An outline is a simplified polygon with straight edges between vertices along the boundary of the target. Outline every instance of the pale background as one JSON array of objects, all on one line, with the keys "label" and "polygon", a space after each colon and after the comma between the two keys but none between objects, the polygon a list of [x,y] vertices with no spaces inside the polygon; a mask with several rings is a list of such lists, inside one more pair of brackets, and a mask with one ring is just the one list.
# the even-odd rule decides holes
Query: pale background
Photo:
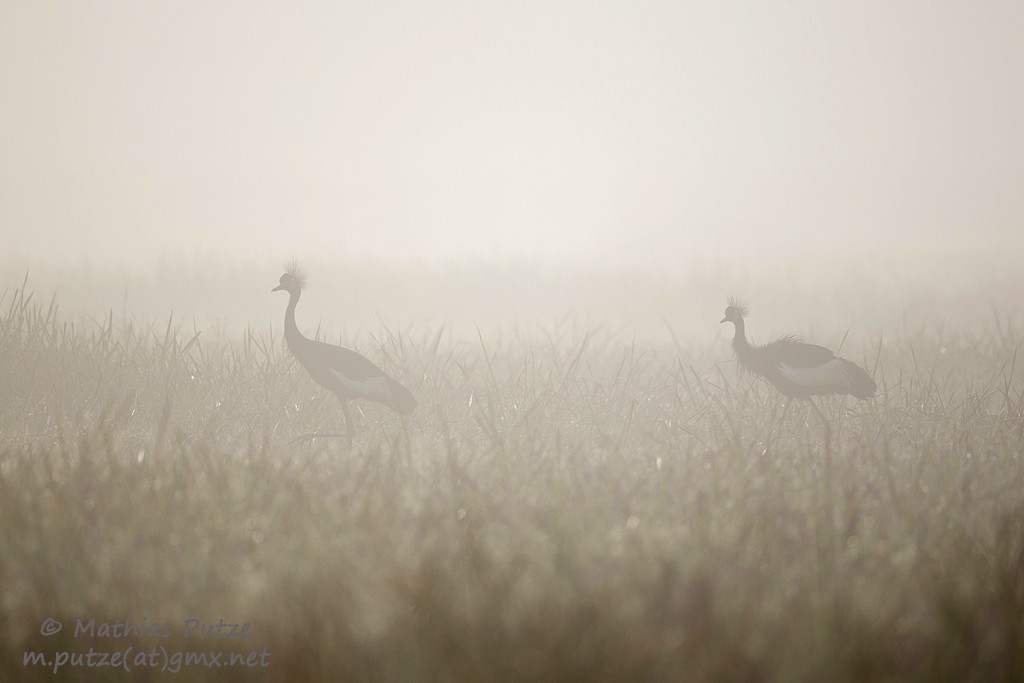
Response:
[{"label": "pale background", "polygon": [[[268,294],[288,257],[305,262],[322,288],[307,312],[332,320],[357,309],[388,318],[481,319],[496,311],[540,311],[542,317],[609,303],[612,318],[638,307],[651,319],[682,311],[718,316],[726,293],[746,294],[774,321],[810,295],[793,319],[833,307],[841,294],[845,320],[878,327],[920,308],[989,315],[994,306],[1017,310],[1024,214],[1024,4],[1017,2],[429,2],[4,2],[0,3],[0,272],[4,286],[18,286],[26,270],[45,296],[56,290],[64,306],[193,313],[219,320],[268,321],[284,303]],[[456,289],[467,295],[466,306],[449,305]],[[882,298],[858,305],[857,292]]]}]

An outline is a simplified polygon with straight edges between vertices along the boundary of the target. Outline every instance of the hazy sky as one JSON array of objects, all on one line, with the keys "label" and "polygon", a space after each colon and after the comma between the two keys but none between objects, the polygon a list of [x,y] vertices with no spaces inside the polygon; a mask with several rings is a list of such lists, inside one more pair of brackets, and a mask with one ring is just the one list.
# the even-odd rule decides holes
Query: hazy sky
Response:
[{"label": "hazy sky", "polygon": [[658,264],[731,247],[772,255],[977,239],[993,245],[1024,227],[1024,2],[646,2],[601,0],[484,2],[188,2],[0,0],[0,233],[8,252],[38,260],[127,258],[141,253],[228,254],[244,259],[336,254],[357,260],[445,260],[492,256]]}]

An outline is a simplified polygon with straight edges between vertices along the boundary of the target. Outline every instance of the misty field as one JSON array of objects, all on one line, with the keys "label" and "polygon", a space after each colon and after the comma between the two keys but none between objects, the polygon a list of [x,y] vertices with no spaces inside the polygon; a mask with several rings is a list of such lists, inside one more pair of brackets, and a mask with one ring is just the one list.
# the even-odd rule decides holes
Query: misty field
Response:
[{"label": "misty field", "polygon": [[[3,680],[378,681],[987,681],[1024,679],[1024,391],[1016,364],[1021,336],[997,317],[984,330],[912,329],[879,338],[855,331],[840,352],[873,372],[880,388],[875,400],[825,399],[831,438],[808,406],[798,404],[773,434],[784,400],[770,387],[738,371],[721,336],[699,344],[634,340],[630,334],[572,323],[454,338],[444,326],[403,330],[381,327],[339,341],[359,350],[412,389],[421,404],[408,420],[368,403],[354,403],[359,432],[351,449],[340,439],[298,439],[303,433],[342,431],[340,406],[293,362],[279,337],[253,331],[212,334],[169,319],[163,326],[134,323],[114,314],[97,322],[67,321],[54,304],[8,289],[0,306],[0,676]],[[57,654],[157,653],[118,669],[100,657],[54,667]],[[223,653],[217,657],[173,667],[175,652]],[[42,663],[25,663],[32,651],[46,655]],[[52,636],[47,618],[64,625]]]}]

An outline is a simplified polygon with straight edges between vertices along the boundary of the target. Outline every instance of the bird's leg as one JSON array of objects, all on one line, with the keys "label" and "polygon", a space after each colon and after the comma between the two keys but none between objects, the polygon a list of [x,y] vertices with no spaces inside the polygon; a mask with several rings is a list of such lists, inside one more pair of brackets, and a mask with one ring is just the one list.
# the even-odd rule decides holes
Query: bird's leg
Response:
[{"label": "bird's leg", "polygon": [[303,434],[289,442],[294,443],[298,441],[332,438],[345,438],[350,447],[352,444],[354,432],[354,424],[351,418],[347,400],[340,399],[342,406],[346,424],[346,433],[328,433],[316,432]]},{"label": "bird's leg", "polygon": [[783,412],[778,420],[769,432],[765,439],[766,445],[765,449],[762,454],[766,453],[770,445],[771,440],[775,433],[782,425],[786,415],[787,415],[790,405],[792,401],[792,397],[787,397]]},{"label": "bird's leg", "polygon": [[792,401],[792,397],[787,397],[787,400],[785,404],[783,412],[778,422],[777,426],[781,426],[782,423],[789,410]]},{"label": "bird's leg", "polygon": [[824,423],[824,451],[822,476],[823,480],[823,505],[827,508],[828,531],[827,540],[828,546],[824,549],[825,557],[835,558],[836,528],[833,487],[833,465],[831,424],[810,397],[808,399]]},{"label": "bird's leg", "polygon": [[346,424],[346,433],[349,446],[351,446],[354,435],[354,424],[351,417],[347,399],[341,401]]},{"label": "bird's leg", "polygon": [[813,400],[812,398],[808,397],[808,401],[817,413],[821,419],[824,425],[825,429],[827,435],[831,435],[831,425],[829,421]]}]

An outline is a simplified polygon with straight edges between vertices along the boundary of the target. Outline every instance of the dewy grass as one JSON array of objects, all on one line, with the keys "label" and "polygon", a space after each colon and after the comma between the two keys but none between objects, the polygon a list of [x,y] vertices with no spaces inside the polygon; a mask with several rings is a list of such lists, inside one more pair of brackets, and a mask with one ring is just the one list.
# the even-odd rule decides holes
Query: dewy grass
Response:
[{"label": "dewy grass", "polygon": [[[5,295],[0,309],[0,677],[4,680],[247,680],[556,681],[712,680],[717,681],[1020,680],[1024,674],[1024,400],[1016,363],[1020,339],[1006,323],[985,336],[916,332],[843,350],[874,370],[880,391],[873,402],[826,400],[834,435],[826,448],[819,422],[806,406],[793,410],[780,430],[770,433],[784,402],[773,390],[712,359],[728,352],[647,344],[609,332],[482,335],[473,343],[451,340],[443,328],[418,333],[393,329],[361,338],[361,351],[413,389],[421,406],[407,421],[367,403],[354,411],[363,428],[351,450],[337,442],[290,443],[296,434],[341,427],[339,406],[294,366],[279,340],[249,330],[235,338],[212,338],[170,320],[157,328],[108,319],[76,325],[62,321],[55,302],[41,306],[22,290]],[[220,652],[224,657],[266,653],[267,664],[220,666],[199,659],[163,667],[51,666],[26,664],[25,653],[85,653]],[[245,637],[216,636],[221,631],[249,624]],[[64,626],[51,635],[47,618]]]}]

